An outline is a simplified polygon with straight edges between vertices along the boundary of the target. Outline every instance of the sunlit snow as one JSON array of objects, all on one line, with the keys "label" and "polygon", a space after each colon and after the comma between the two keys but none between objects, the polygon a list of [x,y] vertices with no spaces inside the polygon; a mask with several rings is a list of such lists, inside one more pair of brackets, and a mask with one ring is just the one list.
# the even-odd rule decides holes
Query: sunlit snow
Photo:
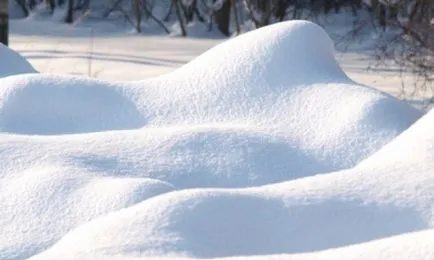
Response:
[{"label": "sunlit snow", "polygon": [[185,65],[163,75],[138,81],[112,81],[76,76],[39,73],[19,54],[4,46],[0,48],[0,252],[0,259],[133,259],[153,257],[188,257],[199,258],[244,257],[295,259],[433,259],[434,253],[434,201],[434,113],[425,114],[406,103],[373,88],[356,83],[345,74],[336,60],[332,41],[322,27],[306,21],[290,21],[267,26],[221,43]]}]

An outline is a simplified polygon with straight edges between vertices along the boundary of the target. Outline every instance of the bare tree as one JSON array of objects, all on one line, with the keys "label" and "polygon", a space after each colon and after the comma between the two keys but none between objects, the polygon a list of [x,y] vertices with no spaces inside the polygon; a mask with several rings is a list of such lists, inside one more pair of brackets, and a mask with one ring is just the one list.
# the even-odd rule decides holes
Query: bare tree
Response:
[{"label": "bare tree", "polygon": [[55,0],[46,0],[46,3],[52,13],[53,13],[56,7],[56,5]]},{"label": "bare tree", "polygon": [[232,5],[230,0],[214,0],[213,10],[214,12],[214,20],[220,32],[226,36],[230,36],[230,27],[231,7]]},{"label": "bare tree", "polygon": [[181,8],[182,2],[181,4],[179,0],[173,0],[175,8],[175,10],[179,23],[181,30],[182,36],[187,36],[187,32],[183,16],[182,15]]},{"label": "bare tree", "polygon": [[407,0],[391,1],[383,0],[380,4],[383,13],[379,17],[379,23],[382,28],[389,28],[390,30],[384,31],[378,41],[375,55],[380,64],[384,64],[388,61],[392,61],[398,67],[401,74],[409,74],[414,77],[413,84],[409,85],[403,82],[401,88],[401,94],[404,99],[424,98],[428,98],[425,103],[425,107],[429,107],[434,101],[434,27],[431,20],[434,16],[434,6],[432,2],[425,0],[421,0],[405,1]]},{"label": "bare tree", "polygon": [[140,0],[132,0],[132,3],[135,20],[135,25],[136,31],[137,33],[141,33],[141,29],[142,15],[141,5]]},{"label": "bare tree", "polygon": [[241,31],[239,18],[238,11],[239,13],[238,7],[236,1],[237,0],[231,0],[232,8],[234,14],[234,18],[235,22],[237,35],[239,35]]},{"label": "bare tree", "polygon": [[74,20],[74,0],[68,0],[67,13],[65,18],[65,22],[68,23],[72,23]]},{"label": "bare tree", "polygon": [[25,17],[27,17],[29,15],[29,11],[27,5],[26,0],[16,0],[17,5],[20,7]]}]

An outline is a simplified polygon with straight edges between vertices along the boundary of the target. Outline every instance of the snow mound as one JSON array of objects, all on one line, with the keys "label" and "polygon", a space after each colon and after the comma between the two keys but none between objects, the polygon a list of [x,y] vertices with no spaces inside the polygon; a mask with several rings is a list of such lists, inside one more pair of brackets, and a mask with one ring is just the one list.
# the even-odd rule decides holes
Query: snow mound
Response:
[{"label": "snow mound", "polygon": [[[176,191],[161,195],[86,223],[63,237],[55,246],[41,254],[42,259],[56,259],[66,253],[87,258],[117,256],[168,256],[203,258],[255,255],[294,254],[294,259],[303,259],[307,256],[297,254],[353,245],[403,234],[434,228],[434,171],[433,144],[434,138],[433,111],[424,117],[384,149],[394,148],[406,153],[407,144],[424,147],[419,155],[410,158],[398,168],[399,156],[393,157],[398,160],[384,164],[381,151],[370,158],[372,165],[359,168],[249,189],[203,189]],[[341,252],[354,258],[359,247],[367,251],[366,256],[374,255],[382,247],[392,258],[401,251],[392,247],[408,240],[406,236],[418,239],[432,237],[432,231],[400,237],[357,246],[354,250],[346,248],[324,252],[312,253],[311,257],[331,256]],[[395,259],[417,259],[419,249],[428,248],[411,243],[416,252],[404,254],[411,258],[397,255]],[[418,138],[422,134],[429,137]],[[423,156],[425,152],[432,157]]]},{"label": "snow mound", "polygon": [[139,128],[145,124],[143,117],[137,110],[136,106],[131,99],[124,94],[122,90],[114,85],[84,78],[46,75],[21,75],[6,78],[2,80],[3,88],[0,92],[0,131],[19,134],[38,135],[46,135],[67,134],[130,129]]},{"label": "snow mound", "polygon": [[[218,45],[175,72],[175,74],[189,74],[191,78],[197,78],[198,75],[209,74],[209,69],[202,64],[210,64],[217,80],[225,78],[244,83],[252,83],[256,82],[255,87],[251,87],[251,91],[255,90],[263,92],[265,88],[264,84],[275,91],[287,89],[289,86],[299,84],[305,85],[317,82],[351,82],[335,60],[334,44],[324,29],[313,23],[306,21],[291,21],[274,24],[264,27],[259,30],[255,30],[237,37]],[[316,72],[313,77],[312,72]]]},{"label": "snow mound", "polygon": [[334,58],[333,43],[319,26],[303,21],[292,21],[273,25],[250,32],[217,46],[178,70],[163,76],[138,82],[108,82],[79,77],[47,75],[16,75],[0,79],[0,206],[0,259],[20,259],[36,256],[46,259],[70,257],[83,259],[106,258],[110,256],[129,257],[167,256],[216,257],[298,253],[346,246],[433,227],[433,190],[431,164],[420,167],[428,157],[413,157],[399,168],[393,159],[384,164],[376,152],[419,119],[422,112],[385,94],[353,82],[342,71]]},{"label": "snow mound", "polygon": [[0,43],[0,78],[12,75],[28,73],[38,73],[27,60],[19,54],[11,49]]},{"label": "snow mound", "polygon": [[141,103],[146,105],[146,110],[155,115],[149,122],[153,125],[219,124],[224,123],[266,128],[271,132],[296,141],[299,152],[308,154],[320,162],[335,169],[341,169],[353,166],[363,158],[380,148],[413,123],[422,114],[406,104],[378,91],[357,84],[349,79],[342,71],[334,58],[333,44],[322,28],[312,23],[303,21],[292,21],[272,25],[245,34],[220,44],[174,72],[155,79],[140,82],[147,85]]},{"label": "snow mound", "polygon": [[67,232],[74,227],[87,222],[93,218],[137,203],[150,197],[173,190],[171,185],[160,181],[142,178],[128,178],[101,177],[83,169],[66,167],[53,164],[52,165],[38,166],[11,174],[6,181],[3,177],[0,181],[1,192],[0,199],[2,207],[0,225],[4,235],[0,240],[0,259],[24,259],[45,249],[63,236]]}]

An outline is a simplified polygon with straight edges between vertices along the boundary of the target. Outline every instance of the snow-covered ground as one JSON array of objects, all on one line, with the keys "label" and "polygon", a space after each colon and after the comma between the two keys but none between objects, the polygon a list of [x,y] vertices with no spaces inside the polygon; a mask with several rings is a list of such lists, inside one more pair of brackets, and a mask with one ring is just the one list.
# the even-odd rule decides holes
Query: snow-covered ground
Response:
[{"label": "snow-covered ground", "polygon": [[[82,75],[108,80],[138,80],[163,74],[172,71],[193,59],[214,46],[226,40],[222,38],[214,37],[210,39],[205,37],[195,38],[170,37],[165,35],[154,34],[150,36],[128,34],[116,27],[111,27],[104,23],[92,23],[81,26],[71,26],[48,21],[31,18],[23,20],[11,20],[11,47],[29,60],[37,70],[46,73],[56,73]],[[357,82],[378,88],[395,96],[399,96],[403,78],[399,76],[397,72],[384,70],[376,71],[367,71],[367,67],[373,62],[370,56],[359,52],[351,52],[341,53],[337,52],[336,56],[341,66],[348,75]],[[412,78],[404,78],[408,83]]]},{"label": "snow-covered ground", "polygon": [[[158,36],[148,37],[111,33],[95,33],[86,28],[44,26],[43,22],[13,21],[11,46],[30,61],[41,74],[35,72],[26,60],[7,48],[0,48],[0,225],[0,259],[140,259],[152,257],[187,258],[236,258],[241,257],[295,259],[388,259],[407,260],[434,259],[434,126],[433,111],[425,114],[406,103],[366,85],[380,79],[380,75],[368,75],[360,69],[366,66],[360,54],[349,54],[336,61],[333,43],[323,29],[309,22],[293,21],[272,25],[229,40],[183,39]],[[75,74],[79,75],[52,75],[48,73]],[[393,85],[381,81],[385,88]]]}]

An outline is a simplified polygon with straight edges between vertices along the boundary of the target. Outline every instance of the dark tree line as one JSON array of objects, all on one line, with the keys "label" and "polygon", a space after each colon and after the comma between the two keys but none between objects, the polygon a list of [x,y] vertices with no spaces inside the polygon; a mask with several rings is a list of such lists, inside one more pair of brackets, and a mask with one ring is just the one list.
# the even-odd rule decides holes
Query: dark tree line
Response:
[{"label": "dark tree line", "polygon": [[[346,12],[350,11],[355,16],[361,11],[369,11],[380,26],[386,27],[392,21],[405,11],[413,6],[414,13],[410,15],[412,20],[421,21],[422,17],[428,17],[434,0],[15,0],[27,17],[37,5],[44,4],[52,13],[59,7],[66,8],[65,22],[70,23],[90,9],[98,9],[101,13],[101,18],[105,18],[114,12],[121,12],[136,24],[137,30],[141,31],[140,24],[150,18],[161,24],[176,20],[185,25],[194,21],[215,24],[217,29],[226,35],[239,31],[239,27],[247,21],[251,21],[256,28],[280,21],[291,19],[303,19],[310,15]],[[153,13],[157,7],[166,9],[166,13],[162,15]]]}]

